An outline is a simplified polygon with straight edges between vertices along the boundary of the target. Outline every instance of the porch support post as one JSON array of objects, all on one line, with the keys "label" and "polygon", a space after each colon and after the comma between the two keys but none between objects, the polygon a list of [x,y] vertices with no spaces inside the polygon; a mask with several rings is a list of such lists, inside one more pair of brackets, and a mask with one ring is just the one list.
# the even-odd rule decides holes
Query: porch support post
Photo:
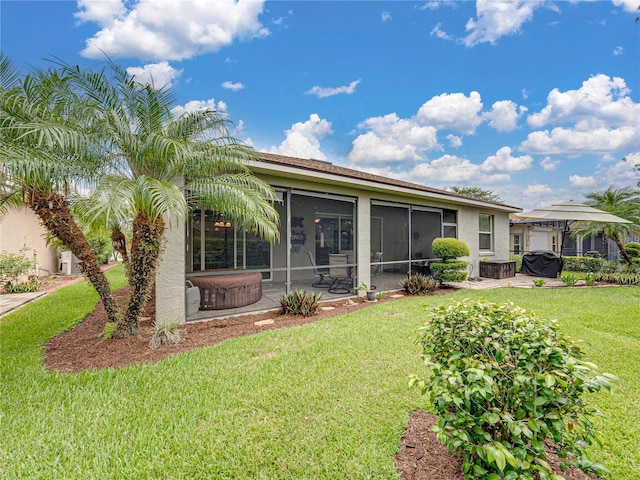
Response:
[{"label": "porch support post", "polygon": [[186,297],[185,282],[186,257],[185,253],[186,237],[186,219],[178,220],[165,218],[167,225],[165,232],[165,244],[160,256],[156,271],[156,324],[175,322],[184,323],[186,318],[185,295]]},{"label": "porch support post", "polygon": [[[371,196],[363,194],[358,197],[357,204],[357,224],[356,228],[357,254],[357,284],[363,282],[370,286],[371,282],[371,242],[370,238],[371,226]],[[358,295],[366,295],[366,292],[358,291]]]}]

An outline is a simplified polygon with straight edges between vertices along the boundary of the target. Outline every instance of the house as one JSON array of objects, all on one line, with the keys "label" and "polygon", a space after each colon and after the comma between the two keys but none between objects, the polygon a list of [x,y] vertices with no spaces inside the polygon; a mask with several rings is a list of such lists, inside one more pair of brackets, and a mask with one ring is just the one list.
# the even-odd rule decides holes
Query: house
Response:
[{"label": "house", "polygon": [[30,259],[36,259],[36,267],[32,275],[40,276],[47,273],[58,272],[60,267],[59,263],[58,250],[53,247],[47,246],[45,238],[46,231],[41,225],[36,215],[28,207],[20,207],[19,209],[8,211],[0,221],[0,250],[15,254],[21,254]]},{"label": "house", "polygon": [[[328,283],[335,283],[337,276],[349,292],[362,282],[383,289],[396,289],[407,273],[432,260],[431,242],[437,237],[455,237],[465,242],[470,248],[470,268],[477,273],[480,259],[509,260],[509,214],[521,211],[517,207],[485,201],[422,185],[375,175],[317,160],[296,158],[262,152],[261,161],[250,164],[252,172],[273,187],[278,199],[274,206],[280,215],[280,242],[272,245],[249,232],[236,228],[212,211],[195,209],[183,228],[168,231],[167,244],[156,275],[156,309],[159,322],[185,320],[185,278],[202,281],[201,277],[215,278],[243,272],[260,273],[262,296],[277,300],[282,293],[300,288],[321,291],[325,299],[331,295]],[[338,266],[332,264],[333,259],[343,262]],[[254,309],[265,308],[258,301]]]},{"label": "house", "polygon": [[[567,232],[564,233],[564,242],[562,237],[565,226],[565,221],[543,221],[523,220],[511,216],[509,248],[512,255],[521,255],[528,252],[540,250],[550,250],[560,254],[560,247],[564,256],[582,256],[588,252],[598,252],[600,256],[611,261],[618,261],[620,256],[619,249],[615,242],[605,239],[602,231],[594,236],[586,237],[582,236],[576,237],[572,235],[571,222]],[[635,236],[623,239],[623,243],[630,241],[637,241]]]}]

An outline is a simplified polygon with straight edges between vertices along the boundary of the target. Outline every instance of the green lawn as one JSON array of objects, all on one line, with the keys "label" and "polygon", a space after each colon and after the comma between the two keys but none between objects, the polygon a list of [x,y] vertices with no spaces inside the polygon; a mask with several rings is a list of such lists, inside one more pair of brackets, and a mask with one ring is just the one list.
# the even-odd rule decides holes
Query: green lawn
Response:
[{"label": "green lawn", "polygon": [[[640,479],[640,413],[637,406],[640,395],[640,288],[550,289],[505,289],[481,292],[465,290],[451,295],[398,300],[297,328],[274,330],[174,356],[158,364],[71,374],[49,373],[42,366],[42,343],[59,332],[73,326],[92,309],[98,298],[84,282],[67,287],[4,318],[0,324],[1,369],[0,478],[203,478],[270,479],[282,478],[395,479],[394,456],[404,426],[412,409],[426,406],[418,392],[407,388],[409,373],[423,373],[414,331],[423,320],[426,307],[456,300],[481,297],[491,301],[512,301],[547,318],[557,318],[571,337],[584,339],[584,349],[601,368],[622,378],[611,391],[597,394],[592,399],[607,416],[598,422],[605,445],[594,449],[592,457],[610,467],[614,479]],[[117,286],[124,282],[121,268],[107,273]]]}]

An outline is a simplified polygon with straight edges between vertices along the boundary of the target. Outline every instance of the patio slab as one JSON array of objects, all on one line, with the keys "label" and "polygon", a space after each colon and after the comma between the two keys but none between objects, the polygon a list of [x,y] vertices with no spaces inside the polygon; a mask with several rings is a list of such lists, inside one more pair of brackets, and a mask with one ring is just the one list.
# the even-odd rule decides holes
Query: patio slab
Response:
[{"label": "patio slab", "polygon": [[545,278],[516,273],[515,277],[504,278],[500,279],[485,278],[479,277],[475,279],[456,283],[450,283],[449,285],[458,288],[462,288],[478,290],[483,290],[497,288],[507,288],[511,287],[520,288],[534,288],[533,279],[542,278],[545,282],[544,287],[561,287],[566,285],[558,278]]}]

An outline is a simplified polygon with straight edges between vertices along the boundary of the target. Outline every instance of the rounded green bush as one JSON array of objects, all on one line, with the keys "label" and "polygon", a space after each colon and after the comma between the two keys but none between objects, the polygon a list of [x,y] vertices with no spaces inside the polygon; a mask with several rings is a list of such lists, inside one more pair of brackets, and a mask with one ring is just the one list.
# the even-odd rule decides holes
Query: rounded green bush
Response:
[{"label": "rounded green bush", "polygon": [[412,377],[411,384],[429,396],[438,416],[437,437],[450,451],[456,451],[463,459],[462,468],[466,478],[524,479],[555,478],[546,457],[545,446],[550,444],[566,465],[578,467],[588,472],[602,473],[606,468],[587,460],[585,448],[596,440],[596,434],[591,418],[599,412],[587,402],[586,394],[605,388],[610,388],[610,381],[617,377],[599,373],[597,366],[584,360],[580,347],[565,338],[555,323],[540,320],[532,313],[511,304],[497,304],[466,300],[432,310],[428,322],[421,328],[420,337],[430,378]]},{"label": "rounded green bush", "polygon": [[462,241],[455,238],[446,238],[438,237],[433,240],[432,245],[432,249],[433,253],[436,258],[441,258],[444,260],[452,259],[464,256],[469,256],[470,252],[469,247]]},{"label": "rounded green bush", "polygon": [[462,270],[467,268],[469,262],[462,260],[449,260],[439,263],[434,263],[430,264],[430,270],[435,273],[436,272],[448,271],[457,270]]},{"label": "rounded green bush", "polygon": [[625,243],[624,248],[628,255],[634,259],[640,259],[640,242],[630,242],[626,244]]}]

